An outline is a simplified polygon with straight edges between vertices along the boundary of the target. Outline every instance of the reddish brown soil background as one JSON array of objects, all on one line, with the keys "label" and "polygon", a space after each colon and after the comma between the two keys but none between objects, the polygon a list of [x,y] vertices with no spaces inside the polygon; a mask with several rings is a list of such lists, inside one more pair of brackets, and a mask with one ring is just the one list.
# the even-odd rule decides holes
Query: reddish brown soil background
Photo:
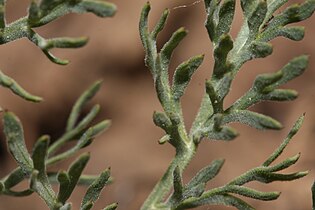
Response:
[{"label": "reddish brown soil background", "polygon": [[[143,64],[144,53],[140,43],[137,26],[140,12],[145,0],[130,1],[116,0],[119,10],[114,19],[101,19],[91,15],[69,15],[37,30],[44,37],[67,36],[78,36],[85,35],[90,37],[90,43],[80,50],[54,50],[56,55],[70,59],[72,63],[67,66],[59,66],[50,62],[33,44],[24,39],[0,47],[0,69],[13,77],[29,91],[44,97],[45,101],[39,104],[32,104],[24,101],[11,94],[8,90],[0,88],[0,105],[18,114],[23,123],[28,146],[30,149],[36,138],[43,134],[51,134],[54,138],[62,133],[72,104],[82,91],[94,81],[101,78],[105,81],[100,92],[92,102],[101,104],[103,110],[99,119],[110,118],[113,122],[112,127],[86,150],[92,152],[92,158],[85,172],[98,174],[102,169],[111,166],[115,182],[106,189],[95,207],[99,209],[110,202],[118,202],[121,209],[137,210],[163,172],[174,154],[173,150],[169,145],[159,146],[157,141],[164,133],[152,124],[152,112],[161,109],[154,92],[151,76]],[[251,85],[253,80],[258,73],[276,71],[294,57],[304,53],[312,55],[307,73],[287,85],[298,90],[300,95],[296,101],[287,103],[263,103],[253,108],[259,112],[270,115],[283,122],[285,128],[281,131],[259,131],[243,126],[235,125],[242,135],[231,143],[217,142],[203,142],[197,155],[185,173],[185,180],[189,180],[196,172],[216,158],[226,158],[226,163],[219,176],[210,183],[209,187],[218,186],[249,169],[262,163],[265,159],[282,140],[295,120],[306,111],[306,119],[302,128],[282,158],[302,151],[302,156],[298,164],[287,171],[310,170],[310,174],[306,178],[290,183],[276,183],[269,185],[253,184],[258,190],[278,190],[283,192],[278,200],[272,202],[248,201],[260,210],[270,209],[283,210],[311,209],[311,197],[310,188],[315,176],[314,170],[315,166],[314,146],[315,116],[314,108],[315,100],[315,53],[314,28],[315,16],[301,24],[307,26],[305,39],[300,42],[294,42],[281,38],[274,40],[274,53],[266,59],[252,61],[246,64],[236,79],[225,105],[227,106],[244,93]],[[186,122],[189,127],[198,108],[204,88],[204,80],[210,77],[213,61],[211,54],[212,49],[203,25],[205,17],[203,2],[190,7],[172,10],[168,26],[160,37],[160,43],[164,42],[177,27],[184,26],[191,32],[176,51],[172,64],[172,68],[191,56],[206,53],[205,61],[193,80],[183,100]],[[0,197],[0,210],[28,209],[37,210],[47,209],[42,201],[36,195],[26,198]],[[0,133],[0,176],[4,176],[16,165],[7,152],[3,134]],[[152,13],[150,17],[151,23],[155,21],[165,7],[173,8],[179,5],[189,4],[194,1],[170,1],[152,0]],[[27,0],[9,0],[7,17],[10,22],[26,14]],[[83,196],[84,188],[79,188],[71,198],[74,204],[74,209],[78,209],[79,199]],[[235,35],[241,24],[240,7],[231,33]],[[224,207],[203,207],[202,209],[228,209]],[[66,170],[68,162],[59,166]]]}]

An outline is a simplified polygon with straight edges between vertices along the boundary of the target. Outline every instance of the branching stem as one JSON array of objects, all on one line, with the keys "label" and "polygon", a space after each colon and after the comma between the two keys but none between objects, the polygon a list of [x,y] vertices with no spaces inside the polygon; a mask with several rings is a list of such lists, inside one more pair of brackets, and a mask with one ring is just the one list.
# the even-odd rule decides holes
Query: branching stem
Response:
[{"label": "branching stem", "polygon": [[170,190],[172,186],[173,177],[173,173],[174,169],[178,166],[182,172],[185,168],[186,168],[194,156],[197,149],[197,147],[193,142],[190,146],[185,149],[177,151],[175,156],[166,171],[162,177],[155,186],[151,193],[148,197],[144,203],[141,208],[141,210],[150,210],[160,209],[162,208],[158,206],[164,201],[162,199],[166,197]]}]

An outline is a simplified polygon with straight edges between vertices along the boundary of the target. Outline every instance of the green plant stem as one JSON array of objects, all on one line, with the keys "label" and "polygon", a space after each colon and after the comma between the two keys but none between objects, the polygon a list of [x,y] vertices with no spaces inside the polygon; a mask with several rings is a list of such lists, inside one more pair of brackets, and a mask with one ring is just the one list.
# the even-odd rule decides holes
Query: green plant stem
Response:
[{"label": "green plant stem", "polygon": [[176,151],[176,154],[174,158],[170,164],[168,168],[162,177],[155,186],[151,193],[143,204],[141,208],[141,210],[149,210],[162,209],[157,205],[161,203],[162,203],[162,199],[166,197],[170,190],[173,184],[172,185],[173,179],[173,173],[174,169],[178,166],[182,172],[185,168],[186,168],[194,156],[197,148],[196,144],[195,144],[191,141],[190,140],[191,144],[185,148]]},{"label": "green plant stem", "polygon": [[1,31],[0,36],[0,44],[4,44],[21,38],[26,37],[30,37],[30,29],[28,26],[26,17],[19,19],[8,25]]}]

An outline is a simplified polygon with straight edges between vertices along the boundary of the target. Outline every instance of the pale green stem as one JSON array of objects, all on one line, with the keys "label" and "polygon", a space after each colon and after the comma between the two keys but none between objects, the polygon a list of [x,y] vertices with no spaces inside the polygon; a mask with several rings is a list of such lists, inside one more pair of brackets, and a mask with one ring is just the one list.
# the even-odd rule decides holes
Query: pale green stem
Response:
[{"label": "pale green stem", "polygon": [[163,176],[155,186],[151,193],[146,200],[143,205],[142,204],[141,210],[154,210],[159,209],[158,204],[162,203],[164,198],[169,194],[170,190],[173,185],[172,180],[173,182],[173,173],[174,169],[178,166],[181,170],[182,171],[186,168],[194,156],[196,151],[197,147],[194,143],[190,143],[190,147],[186,147],[185,149],[179,150],[177,151],[175,156],[168,168]]}]

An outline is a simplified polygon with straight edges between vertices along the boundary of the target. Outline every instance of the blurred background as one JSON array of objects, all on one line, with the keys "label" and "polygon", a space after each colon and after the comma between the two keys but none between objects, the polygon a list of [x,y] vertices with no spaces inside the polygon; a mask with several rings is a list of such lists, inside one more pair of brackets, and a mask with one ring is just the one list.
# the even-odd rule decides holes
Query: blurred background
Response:
[{"label": "blurred background", "polygon": [[[70,59],[71,63],[65,67],[51,63],[40,50],[26,39],[0,46],[0,69],[15,79],[27,90],[44,98],[44,102],[37,104],[27,102],[12,94],[6,89],[0,87],[0,105],[16,113],[23,123],[28,148],[31,149],[36,139],[43,134],[50,134],[54,139],[63,133],[68,115],[75,100],[90,84],[99,79],[104,80],[101,90],[92,102],[101,104],[102,112],[98,120],[111,119],[113,124],[107,132],[99,137],[85,150],[91,152],[91,159],[85,171],[90,174],[97,174],[103,169],[111,167],[115,182],[104,190],[100,199],[97,203],[95,209],[99,209],[109,203],[119,202],[119,209],[138,209],[166,168],[174,155],[174,149],[169,145],[158,146],[157,140],[164,134],[162,130],[154,126],[152,119],[153,110],[162,110],[155,94],[151,76],[143,61],[144,53],[139,39],[138,28],[139,15],[146,0],[129,1],[121,0],[111,0],[119,7],[115,18],[100,19],[91,14],[79,15],[69,15],[35,30],[46,38],[65,36],[87,36],[91,39],[85,48],[74,50],[53,50],[58,57]],[[315,16],[299,24],[306,26],[306,35],[303,41],[295,42],[282,38],[278,38],[272,42],[275,51],[271,56],[246,63],[233,84],[232,90],[225,103],[226,108],[251,87],[256,74],[277,71],[293,57],[308,53],[311,57],[309,66],[305,74],[285,86],[298,90],[300,97],[293,102],[275,103],[262,103],[252,109],[261,113],[269,115],[283,123],[284,129],[280,131],[260,131],[241,125],[233,125],[241,134],[235,141],[227,143],[219,141],[203,142],[195,158],[185,172],[185,181],[189,180],[198,171],[215,159],[225,158],[226,162],[221,172],[208,186],[208,188],[222,185],[238,175],[262,163],[281,142],[297,118],[306,111],[306,119],[302,128],[281,158],[290,157],[301,151],[302,156],[298,164],[286,171],[310,170],[310,174],[303,179],[288,183],[274,183],[269,185],[251,184],[254,188],[266,191],[282,191],[280,198],[274,202],[247,201],[259,210],[268,209],[286,210],[311,209],[311,196],[310,189],[315,177],[314,133],[315,129],[314,111],[315,97],[315,56],[314,28]],[[158,39],[161,46],[177,28],[183,26],[189,30],[189,34],[175,51],[171,64],[172,70],[181,62],[196,54],[206,54],[205,61],[194,77],[182,101],[187,128],[190,126],[198,109],[204,90],[205,79],[210,78],[213,65],[212,47],[204,26],[205,14],[203,2],[197,3],[192,6],[176,8],[180,6],[193,4],[194,0],[169,1],[151,0],[152,8],[150,19],[152,26],[165,8],[171,8],[171,13],[167,26]],[[45,205],[36,195],[24,198],[0,197],[0,210],[30,209],[35,210],[47,209]],[[11,22],[26,15],[29,0],[8,0],[7,5],[7,21]],[[4,176],[16,166],[8,152],[3,134],[0,130],[0,177]],[[79,208],[80,201],[86,189],[79,186],[71,198],[75,209]],[[242,22],[241,11],[238,4],[237,12],[232,31],[234,38]],[[210,206],[198,209],[228,209],[230,208]],[[57,166],[66,170],[69,161]],[[290,3],[299,2],[291,0]]]}]

